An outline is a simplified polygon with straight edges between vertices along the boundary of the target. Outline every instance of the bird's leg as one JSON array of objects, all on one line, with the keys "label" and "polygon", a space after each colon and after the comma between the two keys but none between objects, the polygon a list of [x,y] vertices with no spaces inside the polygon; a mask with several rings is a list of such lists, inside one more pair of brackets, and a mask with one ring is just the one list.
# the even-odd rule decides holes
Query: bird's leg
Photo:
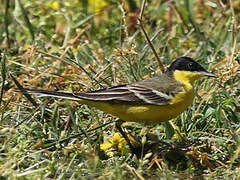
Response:
[{"label": "bird's leg", "polygon": [[133,153],[137,155],[137,157],[139,157],[140,153],[139,149],[137,148],[133,145],[132,144],[128,136],[124,130],[123,130],[121,126],[123,122],[122,120],[118,120],[116,123],[116,127],[123,137],[127,142],[130,148],[130,149],[132,152]]},{"label": "bird's leg", "polygon": [[144,151],[148,149],[147,136],[149,132],[149,128],[150,129],[148,125],[146,124],[145,123],[142,129],[141,128],[140,136],[142,137],[141,140],[141,146],[142,144],[141,149],[141,158],[143,155]]}]

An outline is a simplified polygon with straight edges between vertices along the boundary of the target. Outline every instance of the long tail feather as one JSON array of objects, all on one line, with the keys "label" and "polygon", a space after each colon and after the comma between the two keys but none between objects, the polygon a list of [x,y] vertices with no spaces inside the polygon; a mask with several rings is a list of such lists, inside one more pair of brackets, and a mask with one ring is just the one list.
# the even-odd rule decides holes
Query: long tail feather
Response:
[{"label": "long tail feather", "polygon": [[53,97],[65,99],[74,100],[79,100],[81,99],[79,96],[79,98],[75,96],[71,93],[62,92],[50,91],[46,90],[30,89],[23,89],[22,93],[23,92],[24,93],[35,94],[39,96],[40,97]]}]

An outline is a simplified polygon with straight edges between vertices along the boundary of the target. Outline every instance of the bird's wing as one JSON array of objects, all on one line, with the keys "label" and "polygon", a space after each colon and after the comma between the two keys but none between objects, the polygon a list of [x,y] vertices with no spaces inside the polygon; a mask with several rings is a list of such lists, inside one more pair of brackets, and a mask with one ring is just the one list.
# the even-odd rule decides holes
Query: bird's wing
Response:
[{"label": "bird's wing", "polygon": [[125,85],[117,86],[110,88],[96,91],[83,93],[73,93],[74,96],[83,99],[88,100],[103,101],[115,103],[125,103],[129,104],[129,103],[133,104],[137,104],[139,105],[144,104],[161,105],[165,105],[170,103],[171,99],[175,96],[174,93],[170,92],[171,93],[165,93],[158,90],[142,86],[142,85],[135,84],[131,84],[129,85]]}]

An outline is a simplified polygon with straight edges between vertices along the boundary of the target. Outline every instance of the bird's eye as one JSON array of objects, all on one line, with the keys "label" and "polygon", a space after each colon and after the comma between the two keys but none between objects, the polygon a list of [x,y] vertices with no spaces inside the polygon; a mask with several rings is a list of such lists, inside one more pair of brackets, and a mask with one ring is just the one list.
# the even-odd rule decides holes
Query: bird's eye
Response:
[{"label": "bird's eye", "polygon": [[188,66],[191,70],[193,67],[193,63],[188,63]]}]

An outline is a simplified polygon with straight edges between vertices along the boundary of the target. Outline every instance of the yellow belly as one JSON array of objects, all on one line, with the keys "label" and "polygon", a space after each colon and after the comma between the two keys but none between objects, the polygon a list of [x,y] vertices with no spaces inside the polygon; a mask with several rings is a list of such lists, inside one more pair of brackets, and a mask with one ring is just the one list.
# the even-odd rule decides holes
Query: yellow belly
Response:
[{"label": "yellow belly", "polygon": [[184,111],[192,103],[194,95],[193,89],[188,87],[188,88],[185,93],[180,93],[180,94],[176,96],[175,100],[170,102],[170,104],[166,105],[138,105],[116,104],[111,104],[107,102],[96,102],[91,101],[83,102],[91,106],[93,106],[105,112],[113,115],[118,117],[122,120],[132,122],[140,122],[148,124],[155,124],[170,120],[176,117]]},{"label": "yellow belly", "polygon": [[192,103],[194,96],[194,91],[193,87],[194,81],[198,79],[203,76],[198,73],[194,73],[186,71],[174,71],[174,78],[184,86],[184,91],[178,94],[169,104],[163,105],[136,105],[118,104],[114,104],[106,102],[94,101],[87,101],[83,100],[82,102],[91,106],[93,106],[105,112],[116,116],[125,121],[136,122],[140,122],[148,124],[154,124],[163,122],[167,121],[176,117],[180,114],[187,109],[188,106]]}]

